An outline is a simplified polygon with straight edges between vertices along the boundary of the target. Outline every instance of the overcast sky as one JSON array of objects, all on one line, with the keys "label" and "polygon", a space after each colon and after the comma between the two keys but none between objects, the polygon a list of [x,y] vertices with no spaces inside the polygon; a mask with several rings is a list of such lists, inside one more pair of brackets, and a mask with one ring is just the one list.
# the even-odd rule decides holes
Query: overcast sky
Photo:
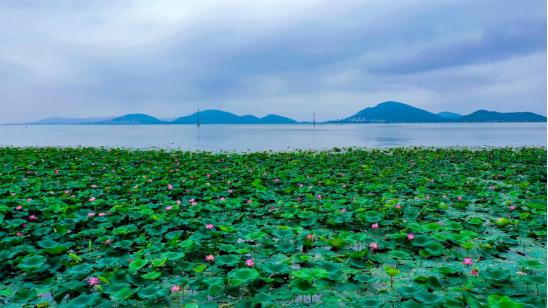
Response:
[{"label": "overcast sky", "polygon": [[339,118],[386,100],[398,100],[435,112],[452,111],[466,114],[478,109],[505,111],[532,111],[546,115],[546,1],[466,1],[406,1],[310,1],[306,0],[248,1],[100,1],[44,1],[0,0],[0,122],[28,121],[51,116],[82,117],[145,113],[160,117],[171,117],[188,114],[198,109],[221,109],[239,114],[263,115],[276,113],[307,121],[314,110],[319,120]]}]

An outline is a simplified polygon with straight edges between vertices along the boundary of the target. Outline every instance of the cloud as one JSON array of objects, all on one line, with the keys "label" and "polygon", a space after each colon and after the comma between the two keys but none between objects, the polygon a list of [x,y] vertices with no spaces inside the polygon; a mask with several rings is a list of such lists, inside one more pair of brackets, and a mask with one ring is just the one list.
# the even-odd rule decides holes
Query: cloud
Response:
[{"label": "cloud", "polygon": [[208,107],[261,115],[274,112],[306,120],[313,110],[326,119],[345,116],[384,100],[400,100],[435,111],[448,110],[466,113],[481,108],[505,111],[528,110],[546,114],[546,2],[539,1],[489,3],[474,1],[338,1],[298,1],[225,1],[221,2],[143,1],[100,1],[86,2],[58,1],[53,4],[35,1],[0,2],[0,122],[24,121],[49,116],[101,116],[143,111],[158,116],[176,116]]}]

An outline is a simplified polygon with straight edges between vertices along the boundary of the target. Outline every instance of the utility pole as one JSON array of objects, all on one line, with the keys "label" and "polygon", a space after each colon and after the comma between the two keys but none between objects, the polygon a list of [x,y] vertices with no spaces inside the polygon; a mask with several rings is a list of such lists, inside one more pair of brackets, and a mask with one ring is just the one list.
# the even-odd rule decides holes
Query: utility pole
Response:
[{"label": "utility pole", "polygon": [[315,112],[313,114],[313,126],[317,125],[316,124],[316,121]]},{"label": "utility pole", "polygon": [[196,124],[199,128],[200,124],[200,110],[198,107],[197,116],[197,120]]}]

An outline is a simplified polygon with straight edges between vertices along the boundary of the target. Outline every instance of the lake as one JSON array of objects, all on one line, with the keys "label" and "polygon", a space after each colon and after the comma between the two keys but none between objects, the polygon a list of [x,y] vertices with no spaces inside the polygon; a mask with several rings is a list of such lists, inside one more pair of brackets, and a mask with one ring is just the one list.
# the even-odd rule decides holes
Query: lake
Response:
[{"label": "lake", "polygon": [[30,126],[0,126],[0,146],[92,146],[149,148],[153,147],[182,149],[186,150],[229,151],[259,151],[268,150],[281,151],[299,149],[327,149],[337,147],[380,147],[425,146],[443,147],[452,146],[480,147],[487,146],[546,146],[546,123],[441,123],[429,124],[360,124],[338,125],[243,125],[203,125],[199,127],[188,125],[138,125],[134,126],[72,125]]}]

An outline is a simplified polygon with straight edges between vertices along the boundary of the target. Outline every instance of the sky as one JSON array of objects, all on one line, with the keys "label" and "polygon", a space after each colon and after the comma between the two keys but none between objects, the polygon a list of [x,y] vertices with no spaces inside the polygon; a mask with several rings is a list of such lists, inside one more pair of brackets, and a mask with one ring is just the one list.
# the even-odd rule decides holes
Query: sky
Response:
[{"label": "sky", "polygon": [[131,113],[145,113],[164,118],[186,115],[201,109],[220,109],[240,114],[254,114],[258,116],[274,113],[309,121],[315,111],[318,120],[336,119],[351,115],[364,108],[389,100],[404,102],[433,112],[450,111],[466,114],[479,109],[502,111],[530,111],[546,115],[546,1],[446,0],[326,1],[293,0],[261,1],[161,1],[96,0],[92,1],[46,1],[0,0],[0,123],[28,121],[54,116],[77,117],[113,116]]}]

